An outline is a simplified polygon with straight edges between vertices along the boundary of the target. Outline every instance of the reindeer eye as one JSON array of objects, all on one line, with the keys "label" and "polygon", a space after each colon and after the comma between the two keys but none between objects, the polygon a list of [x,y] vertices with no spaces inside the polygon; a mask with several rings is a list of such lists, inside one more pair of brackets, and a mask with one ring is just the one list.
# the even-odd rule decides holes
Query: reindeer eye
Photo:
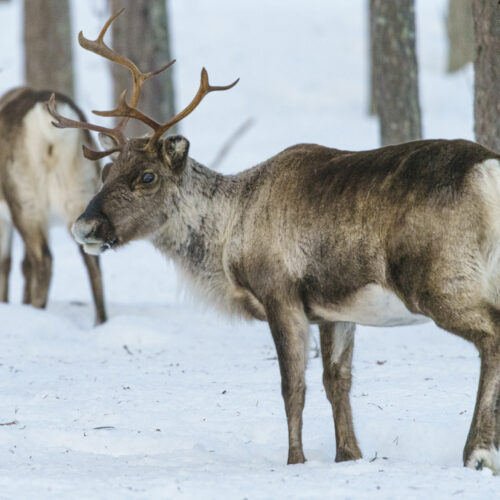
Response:
[{"label": "reindeer eye", "polygon": [[154,181],[155,179],[155,174],[154,174],[150,172],[146,172],[148,173],[144,173],[141,179],[142,182],[145,183],[150,183]]}]

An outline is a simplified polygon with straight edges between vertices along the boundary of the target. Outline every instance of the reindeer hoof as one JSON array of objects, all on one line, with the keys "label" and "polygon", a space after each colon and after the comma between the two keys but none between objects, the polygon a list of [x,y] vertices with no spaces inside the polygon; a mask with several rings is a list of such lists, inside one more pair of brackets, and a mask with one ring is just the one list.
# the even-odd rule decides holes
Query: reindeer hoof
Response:
[{"label": "reindeer hoof", "polygon": [[341,462],[348,461],[357,460],[362,458],[362,455],[357,445],[355,449],[347,449],[349,448],[342,449],[338,449],[336,454],[335,461],[336,462]]},{"label": "reindeer hoof", "polygon": [[289,453],[287,464],[289,465],[294,464],[304,463],[306,460],[302,450],[290,450]]},{"label": "reindeer hoof", "polygon": [[465,465],[470,468],[477,470],[481,470],[485,467],[491,469],[494,475],[500,475],[500,459],[499,454],[497,450],[493,448],[489,450],[485,449],[477,449],[473,451],[468,459],[466,460]]}]

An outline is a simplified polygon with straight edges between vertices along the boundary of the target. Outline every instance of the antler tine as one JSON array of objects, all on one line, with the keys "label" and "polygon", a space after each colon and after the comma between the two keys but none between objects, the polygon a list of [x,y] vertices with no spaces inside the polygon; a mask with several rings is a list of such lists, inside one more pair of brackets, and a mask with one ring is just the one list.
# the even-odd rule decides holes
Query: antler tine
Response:
[{"label": "antler tine", "polygon": [[123,144],[125,141],[122,131],[114,127],[113,129],[100,126],[81,121],[72,120],[64,117],[57,112],[55,99],[55,95],[53,92],[47,104],[48,111],[56,121],[52,122],[53,125],[58,128],[80,128],[100,132],[110,136],[119,144]]},{"label": "antler tine", "polygon": [[[83,48],[120,65],[125,67],[131,72],[134,82],[131,100],[131,106],[135,107],[138,102],[140,94],[140,89],[143,83],[148,79],[162,72],[175,62],[174,60],[165,65],[158,70],[146,73],[142,73],[136,65],[129,59],[119,54],[110,48],[104,41],[104,37],[109,27],[113,22],[125,9],[122,8],[110,17],[105,24],[96,40],[90,40],[85,37],[81,30],[78,36],[79,43]],[[122,122],[120,126],[125,126]]]},{"label": "antler tine", "polygon": [[121,151],[122,147],[120,146],[115,147],[107,150],[101,151],[95,151],[89,148],[85,145],[82,145],[83,154],[87,159],[95,161],[103,158],[115,152]]},{"label": "antler tine", "polygon": [[176,59],[173,59],[173,60],[156,70],[144,74],[144,79],[146,80],[150,78],[159,74],[164,71],[176,62]]},{"label": "antler tine", "polygon": [[[104,37],[109,27],[114,21],[125,9],[122,8],[110,17],[106,22],[98,36],[95,40],[88,39],[83,35],[83,31],[80,31],[78,37],[79,44],[85,49],[129,69],[134,79],[134,84],[137,83],[138,75],[142,74],[136,65],[129,59],[122,56],[110,48],[104,41]],[[137,103],[133,103],[134,106]]]},{"label": "antler tine", "polygon": [[108,111],[91,111],[96,115],[104,117],[120,117],[133,118],[137,119],[141,121],[150,127],[154,130],[157,130],[161,125],[146,115],[136,108],[128,105],[126,101],[126,96],[127,90],[124,90],[120,96],[118,105],[115,109]]},{"label": "antler tine", "polygon": [[153,149],[155,144],[159,139],[167,130],[187,116],[196,108],[207,94],[213,91],[217,91],[228,90],[235,86],[239,82],[239,78],[232,83],[226,86],[212,86],[209,84],[208,73],[204,67],[201,72],[201,78],[199,90],[189,105],[180,112],[165,123],[157,128],[147,144],[146,149],[150,150]]}]

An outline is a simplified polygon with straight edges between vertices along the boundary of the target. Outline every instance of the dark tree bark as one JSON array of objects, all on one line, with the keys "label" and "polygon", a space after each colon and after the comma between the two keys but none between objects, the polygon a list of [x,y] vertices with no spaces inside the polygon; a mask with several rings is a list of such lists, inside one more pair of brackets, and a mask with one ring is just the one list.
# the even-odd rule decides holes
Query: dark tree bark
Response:
[{"label": "dark tree bark", "polygon": [[381,144],[385,145],[420,139],[421,131],[420,110],[418,92],[418,69],[415,44],[415,25],[414,4],[413,0],[373,0],[372,9],[372,60],[374,93],[376,112],[380,120]]},{"label": "dark tree bark", "polygon": [[476,140],[480,143],[495,151],[500,153],[500,6],[497,0],[474,0],[473,7],[474,26],[476,49],[476,54],[474,63],[475,79],[474,106],[475,132]]},{"label": "dark tree bark", "polygon": [[446,22],[448,37],[448,63],[447,72],[453,72],[457,71],[470,62],[474,61],[474,37],[472,7],[472,0],[449,0],[447,17]]},{"label": "dark tree bark", "polygon": [[27,85],[40,90],[45,89],[56,90],[70,96],[74,95],[74,83],[72,59],[72,43],[68,0],[24,0],[24,32],[25,54],[25,77]]},{"label": "dark tree bark", "polygon": [[[112,25],[113,48],[122,54],[130,58],[142,71],[147,72],[157,69],[171,60],[166,0],[110,0],[112,13],[125,6],[125,11]],[[164,122],[170,117],[174,115],[174,101],[173,66],[144,84],[138,108],[159,122]],[[116,103],[119,96],[124,89],[130,89],[126,95],[131,96],[131,77],[129,71],[113,63],[112,70],[114,85],[114,92]],[[127,133],[132,136],[138,136],[150,131],[148,127],[136,120],[130,120],[127,126]]]}]

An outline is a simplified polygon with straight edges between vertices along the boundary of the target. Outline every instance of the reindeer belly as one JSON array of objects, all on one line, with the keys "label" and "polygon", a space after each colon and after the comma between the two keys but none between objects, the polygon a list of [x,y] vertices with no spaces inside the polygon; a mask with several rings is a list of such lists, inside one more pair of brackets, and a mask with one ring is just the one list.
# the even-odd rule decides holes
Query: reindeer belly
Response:
[{"label": "reindeer belly", "polygon": [[414,314],[409,311],[400,299],[392,292],[377,285],[370,284],[359,290],[340,304],[333,304],[311,305],[311,311],[314,316],[323,320],[332,321],[345,321],[370,326],[394,326],[409,325],[427,322],[431,320],[423,315]]}]

